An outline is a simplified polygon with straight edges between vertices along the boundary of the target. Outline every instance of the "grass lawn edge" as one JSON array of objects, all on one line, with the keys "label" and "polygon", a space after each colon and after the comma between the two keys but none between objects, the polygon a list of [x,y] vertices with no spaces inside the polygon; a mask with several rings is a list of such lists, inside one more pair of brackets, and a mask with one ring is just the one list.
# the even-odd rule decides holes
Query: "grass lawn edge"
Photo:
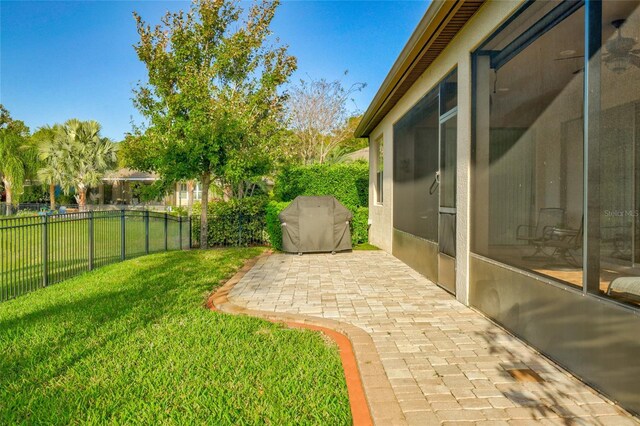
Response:
[{"label": "grass lawn edge", "polygon": [[[353,423],[357,426],[373,425],[373,420],[364,389],[353,346],[348,336],[336,330],[326,327],[305,323],[275,318],[271,316],[266,317],[258,312],[238,307],[228,300],[228,294],[233,288],[260,259],[270,256],[274,251],[268,250],[257,256],[247,260],[243,266],[229,279],[220,286],[213,290],[207,299],[206,306],[209,310],[231,314],[240,314],[249,315],[275,323],[281,323],[291,328],[300,328],[320,332],[335,342],[338,347],[347,387]],[[225,309],[227,305],[232,305],[234,309]]]}]

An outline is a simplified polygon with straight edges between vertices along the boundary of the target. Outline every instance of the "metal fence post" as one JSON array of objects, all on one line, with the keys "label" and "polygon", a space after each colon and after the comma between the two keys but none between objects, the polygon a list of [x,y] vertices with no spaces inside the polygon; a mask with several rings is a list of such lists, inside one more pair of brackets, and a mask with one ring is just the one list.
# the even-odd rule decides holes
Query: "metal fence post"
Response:
[{"label": "metal fence post", "polygon": [[93,270],[94,264],[93,266],[94,260],[94,222],[93,211],[90,210],[88,213],[89,218],[88,229],[89,234],[88,239],[88,251],[89,249],[88,258],[88,268],[90,271]]},{"label": "metal fence post", "polygon": [[125,260],[126,256],[126,243],[125,214],[125,210],[121,208],[121,260]]},{"label": "metal fence post", "polygon": [[165,251],[168,251],[168,213],[165,212],[164,215],[164,245]]},{"label": "metal fence post", "polygon": [[179,216],[179,249],[182,250],[183,248],[183,232],[182,228],[183,222],[183,217],[181,216]]},{"label": "metal fence post", "polygon": [[149,255],[149,210],[145,210],[145,253]]},{"label": "metal fence post", "polygon": [[189,215],[191,216],[188,216],[188,220],[189,226],[188,225],[189,239],[189,249],[191,249],[193,248],[192,239],[193,234],[192,232],[192,228],[193,216]]},{"label": "metal fence post", "polygon": [[42,282],[44,288],[48,285],[48,215],[43,215],[42,218],[42,255],[43,273],[43,277]]}]

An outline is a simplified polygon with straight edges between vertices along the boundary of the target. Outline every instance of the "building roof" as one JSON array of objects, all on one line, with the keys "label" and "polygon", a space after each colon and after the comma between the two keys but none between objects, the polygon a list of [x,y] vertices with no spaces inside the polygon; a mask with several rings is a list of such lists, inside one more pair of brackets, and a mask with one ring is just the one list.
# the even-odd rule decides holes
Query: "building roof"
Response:
[{"label": "building roof", "polygon": [[461,29],[483,4],[485,0],[434,0],[431,4],[391,69],[368,108],[355,132],[355,137],[368,137],[373,130],[445,48]]},{"label": "building roof", "polygon": [[159,180],[159,176],[155,174],[133,170],[126,168],[121,168],[121,169],[107,173],[102,180],[105,181],[154,181]]},{"label": "building roof", "polygon": [[345,155],[345,160],[348,161],[352,161],[363,160],[368,161],[369,159],[369,147],[366,147],[359,150],[349,153]]}]

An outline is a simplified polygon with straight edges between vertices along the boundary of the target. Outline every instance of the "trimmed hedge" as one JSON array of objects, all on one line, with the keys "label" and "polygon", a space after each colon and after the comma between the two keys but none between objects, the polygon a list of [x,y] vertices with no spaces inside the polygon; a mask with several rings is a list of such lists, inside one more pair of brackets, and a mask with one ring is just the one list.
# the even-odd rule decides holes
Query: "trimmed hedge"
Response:
[{"label": "trimmed hedge", "polygon": [[327,165],[321,164],[306,166],[294,166],[283,169],[276,178],[274,189],[274,195],[277,201],[291,201],[300,195],[331,195],[355,213],[356,207],[368,207],[369,172],[368,163],[360,161],[346,164]]},{"label": "trimmed hedge", "polygon": [[353,214],[353,219],[351,223],[352,244],[355,246],[359,244],[368,242],[368,221],[369,211],[367,207],[358,207]]},{"label": "trimmed hedge", "polygon": [[[367,162],[355,162],[347,164],[326,165],[296,166],[285,168],[277,176],[274,189],[275,201],[268,201],[267,197],[257,196],[225,202],[211,202],[208,207],[209,227],[209,246],[216,246],[262,244],[266,243],[278,250],[282,250],[282,232],[278,216],[298,195],[332,195],[352,211],[353,217],[351,224],[352,244],[357,245],[368,241],[368,181],[369,171]],[[195,241],[199,240],[199,226],[193,226],[193,236]],[[194,212],[200,211],[199,205],[194,205]]]},{"label": "trimmed hedge", "polygon": [[[267,243],[267,235],[265,231],[265,210],[269,198],[262,196],[255,196],[241,199],[234,199],[227,201],[210,202],[208,206],[208,243],[210,247],[221,246],[244,246]],[[192,229],[194,241],[199,241],[200,235],[200,228],[195,223]],[[194,203],[194,212],[200,211],[200,203]]]},{"label": "trimmed hedge", "polygon": [[291,202],[284,202],[270,201],[266,207],[266,230],[270,244],[274,248],[281,251],[282,249],[282,231],[280,222],[278,217],[279,213],[285,209]]}]

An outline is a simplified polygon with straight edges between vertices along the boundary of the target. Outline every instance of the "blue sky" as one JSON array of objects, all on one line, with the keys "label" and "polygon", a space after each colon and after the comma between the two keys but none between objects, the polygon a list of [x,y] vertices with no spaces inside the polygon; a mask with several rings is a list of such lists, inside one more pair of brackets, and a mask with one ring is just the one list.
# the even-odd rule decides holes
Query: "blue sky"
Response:
[{"label": "blue sky", "polygon": [[[132,47],[138,40],[131,12],[135,9],[147,21],[155,24],[166,10],[188,9],[190,3],[182,1],[164,2],[156,1],[10,1],[0,0],[0,102],[8,108],[14,118],[23,120],[33,130],[42,125],[63,122],[68,118],[95,119],[103,125],[103,134],[115,140],[121,140],[125,132],[131,130],[131,120],[141,121],[131,102],[132,89],[137,81],[145,79],[145,67],[138,60]],[[367,82],[367,88],[354,95],[355,104],[350,107],[365,110],[404,45],[427,8],[428,1],[285,1],[279,9],[272,25],[274,35],[290,46],[290,53],[298,57],[298,70],[292,81],[309,76],[313,78],[341,79],[346,86],[356,82]],[[344,78],[343,72],[348,69],[350,74]]]}]

